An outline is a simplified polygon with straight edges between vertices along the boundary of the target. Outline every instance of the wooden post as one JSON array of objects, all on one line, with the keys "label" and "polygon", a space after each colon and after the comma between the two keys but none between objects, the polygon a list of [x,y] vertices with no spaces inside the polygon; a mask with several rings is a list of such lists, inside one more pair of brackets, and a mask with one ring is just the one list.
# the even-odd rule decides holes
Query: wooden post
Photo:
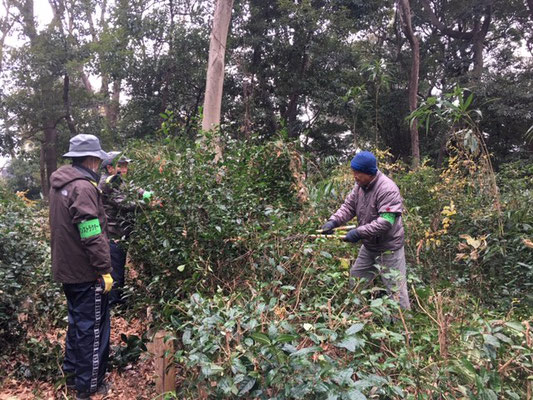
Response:
[{"label": "wooden post", "polygon": [[154,355],[156,378],[156,390],[158,394],[176,390],[175,381],[176,372],[173,360],[174,352],[174,347],[173,340],[170,339],[165,342],[165,337],[170,335],[170,333],[165,331],[159,331],[154,335],[152,351]]}]

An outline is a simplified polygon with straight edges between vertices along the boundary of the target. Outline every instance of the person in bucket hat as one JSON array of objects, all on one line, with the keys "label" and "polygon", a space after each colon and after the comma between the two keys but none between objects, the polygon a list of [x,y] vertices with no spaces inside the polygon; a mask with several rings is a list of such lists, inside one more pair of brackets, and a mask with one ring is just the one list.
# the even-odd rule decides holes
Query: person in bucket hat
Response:
[{"label": "person in bucket hat", "polygon": [[98,170],[102,161],[107,158],[107,153],[102,150],[99,139],[94,135],[80,134],[71,138],[68,152],[62,156],[72,159],[72,164],[61,167],[52,174],[50,180],[51,187],[49,196],[52,264],[53,279],[62,283],[67,302],[68,312],[68,324],[63,371],[67,378],[67,387],[76,389],[76,399],[89,399],[93,393],[106,393],[110,386],[104,381],[109,354],[110,326],[108,300],[108,294],[112,288],[113,280],[110,274],[112,270],[107,237],[107,223],[100,190],[96,187],[99,180]]},{"label": "person in bucket hat", "polygon": [[[102,162],[102,175],[98,186],[102,192],[102,197],[108,223],[108,230],[111,261],[113,269],[112,274],[115,284],[110,293],[109,300],[110,306],[121,305],[125,303],[122,289],[125,283],[125,267],[127,254],[128,240],[133,228],[134,210],[144,205],[152,199],[152,192],[134,187],[124,180],[128,172],[128,166],[131,161],[119,151],[108,152],[108,158]],[[128,196],[129,192],[133,196]],[[139,199],[135,199],[137,195]]]}]

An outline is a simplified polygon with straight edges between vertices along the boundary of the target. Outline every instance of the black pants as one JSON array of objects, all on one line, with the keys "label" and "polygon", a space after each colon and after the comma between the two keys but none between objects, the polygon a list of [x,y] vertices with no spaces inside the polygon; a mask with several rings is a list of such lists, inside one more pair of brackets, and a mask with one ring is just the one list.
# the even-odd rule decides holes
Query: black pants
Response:
[{"label": "black pants", "polygon": [[63,289],[67,299],[68,311],[68,325],[65,356],[63,367],[64,373],[75,378],[75,387],[78,392],[94,393],[104,380],[109,356],[110,324],[108,301],[108,295],[103,294],[103,283],[91,282],[76,284],[63,284]]},{"label": "black pants", "polygon": [[110,248],[111,262],[113,270],[112,269],[111,275],[114,281],[112,290],[109,295],[109,302],[110,306],[119,303],[123,303],[124,301],[122,297],[122,289],[125,283],[125,274],[126,252],[121,245],[111,240],[110,243]]}]

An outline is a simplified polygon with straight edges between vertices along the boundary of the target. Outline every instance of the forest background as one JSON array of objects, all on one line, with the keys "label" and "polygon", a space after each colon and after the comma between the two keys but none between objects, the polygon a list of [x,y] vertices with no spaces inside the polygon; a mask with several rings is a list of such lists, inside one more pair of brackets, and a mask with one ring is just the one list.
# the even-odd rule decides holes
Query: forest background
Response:
[{"label": "forest background", "polygon": [[[527,0],[311,1],[234,1],[227,45],[221,120],[216,132],[201,131],[210,33],[214,6],[212,1],[49,1],[53,16],[49,24],[38,25],[34,0],[4,0],[0,23],[0,69],[2,81],[0,112],[0,149],[11,160],[3,172],[0,211],[1,246],[0,336],[7,379],[63,383],[57,369],[66,311],[59,287],[50,280],[46,214],[47,177],[60,165],[70,137],[80,132],[99,135],[106,150],[124,149],[133,160],[130,178],[139,186],[155,190],[165,207],[139,209],[129,251],[139,276],[127,283],[132,308],[123,313],[130,322],[149,312],[151,324],[117,345],[114,358],[117,371],[138,360],[152,331],[161,326],[174,333],[177,346],[175,361],[181,371],[176,398],[222,397],[277,398],[532,398],[531,319],[531,285],[533,281],[532,202],[533,108],[531,70],[533,4]],[[360,148],[375,150],[382,169],[396,180],[406,200],[407,251],[413,312],[404,316],[393,301],[377,296],[378,289],[349,291],[346,267],[356,255],[355,247],[312,236],[316,228],[334,211],[352,185],[346,161]],[[223,147],[223,158],[214,163],[213,145]],[[38,332],[55,332],[55,338],[32,340]]]}]

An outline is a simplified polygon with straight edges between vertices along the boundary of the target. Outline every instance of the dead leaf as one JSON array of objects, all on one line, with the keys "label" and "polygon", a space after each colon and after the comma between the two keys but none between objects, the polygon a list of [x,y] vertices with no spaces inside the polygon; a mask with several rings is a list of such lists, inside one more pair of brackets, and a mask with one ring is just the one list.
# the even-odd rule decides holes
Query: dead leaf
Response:
[{"label": "dead leaf", "polygon": [[454,261],[458,261],[463,260],[466,256],[466,254],[462,253],[457,253]]}]

